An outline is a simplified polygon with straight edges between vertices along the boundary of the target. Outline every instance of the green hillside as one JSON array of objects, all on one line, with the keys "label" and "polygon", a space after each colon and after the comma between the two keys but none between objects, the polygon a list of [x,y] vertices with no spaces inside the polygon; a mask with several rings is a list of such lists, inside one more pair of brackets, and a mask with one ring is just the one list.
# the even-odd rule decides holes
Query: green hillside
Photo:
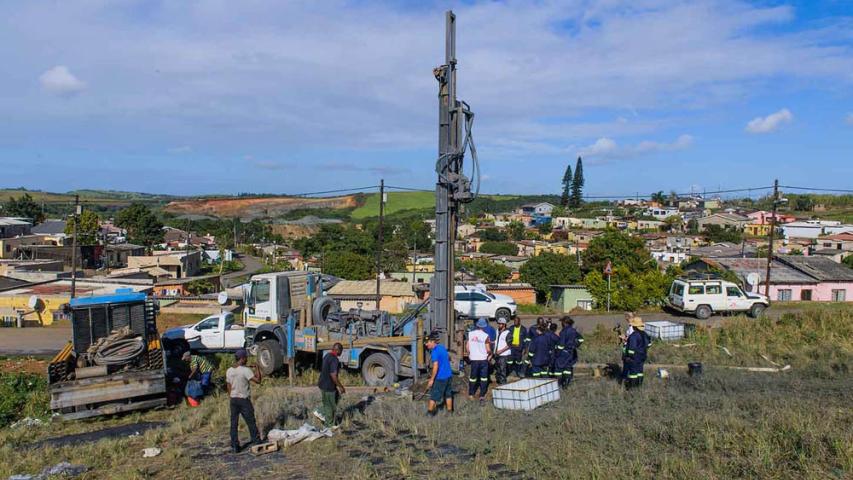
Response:
[{"label": "green hillside", "polygon": [[[387,215],[406,210],[419,210],[426,209],[430,210],[434,208],[435,198],[433,192],[387,192],[388,199],[385,207],[385,211]],[[354,210],[351,214],[351,218],[358,220],[379,215],[379,193],[367,194],[364,204]]]}]

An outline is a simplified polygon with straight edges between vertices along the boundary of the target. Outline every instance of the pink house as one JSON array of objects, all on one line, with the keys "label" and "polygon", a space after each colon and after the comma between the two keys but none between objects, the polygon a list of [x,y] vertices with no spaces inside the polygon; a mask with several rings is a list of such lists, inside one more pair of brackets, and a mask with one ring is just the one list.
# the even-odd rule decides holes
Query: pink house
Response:
[{"label": "pink house", "polygon": [[[833,302],[853,302],[853,269],[824,257],[779,255],[775,257],[771,267],[769,296],[771,301],[810,301]],[[703,258],[686,267],[687,269],[700,271],[707,270],[711,267],[732,271],[740,277],[746,290],[764,294],[766,282],[766,258]],[[746,281],[750,273],[758,274],[760,280],[758,285],[749,285]]]},{"label": "pink house", "polygon": [[[751,219],[754,223],[758,224],[762,224],[769,223],[773,216],[772,212],[760,210],[747,214],[747,217]],[[795,221],[796,221],[796,217],[779,213],[776,214],[779,224],[789,223]]]}]

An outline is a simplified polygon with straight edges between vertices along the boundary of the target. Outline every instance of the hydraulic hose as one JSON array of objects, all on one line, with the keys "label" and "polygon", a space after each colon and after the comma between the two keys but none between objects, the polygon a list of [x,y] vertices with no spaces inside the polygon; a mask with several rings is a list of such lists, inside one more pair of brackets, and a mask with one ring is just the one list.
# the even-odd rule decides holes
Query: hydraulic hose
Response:
[{"label": "hydraulic hose", "polygon": [[112,366],[124,365],[132,361],[145,351],[145,344],[140,336],[135,338],[126,339],[108,343],[100,347],[95,354],[93,360],[96,365],[103,366],[107,365]]}]

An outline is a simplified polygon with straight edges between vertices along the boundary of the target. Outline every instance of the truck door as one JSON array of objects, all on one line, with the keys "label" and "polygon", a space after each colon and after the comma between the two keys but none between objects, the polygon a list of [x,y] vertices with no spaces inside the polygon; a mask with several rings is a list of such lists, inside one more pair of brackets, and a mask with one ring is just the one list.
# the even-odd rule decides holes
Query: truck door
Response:
[{"label": "truck door", "polygon": [[454,308],[463,315],[470,317],[474,317],[475,313],[474,308],[474,303],[471,298],[472,292],[456,292],[455,297]]},{"label": "truck door", "polygon": [[727,286],[726,291],[727,307],[731,310],[748,310],[751,305],[743,292],[737,286]]},{"label": "truck door", "polygon": [[235,324],[234,314],[229,313],[225,315],[222,315],[222,325],[224,343],[223,347],[227,349],[233,349],[242,348],[245,343],[245,332],[240,326]]},{"label": "truck door", "polygon": [[495,316],[495,311],[494,313],[491,299],[484,294],[477,292],[472,292],[471,295],[473,314],[474,317],[482,317],[491,318]]},{"label": "truck door", "polygon": [[199,333],[199,340],[200,346],[194,346],[191,342],[191,347],[196,348],[209,349],[222,348],[222,330],[220,326],[220,320],[219,316],[211,316],[198,323],[196,329]]},{"label": "truck door", "polygon": [[713,310],[724,310],[726,307],[726,299],[723,295],[723,291],[721,283],[714,282],[712,283],[707,283],[705,287],[705,296],[706,298],[705,303],[709,304]]},{"label": "truck door", "polygon": [[248,317],[266,321],[271,320],[272,311],[272,307],[270,291],[270,281],[266,279],[258,280],[252,282],[249,294],[251,303],[248,307]]}]

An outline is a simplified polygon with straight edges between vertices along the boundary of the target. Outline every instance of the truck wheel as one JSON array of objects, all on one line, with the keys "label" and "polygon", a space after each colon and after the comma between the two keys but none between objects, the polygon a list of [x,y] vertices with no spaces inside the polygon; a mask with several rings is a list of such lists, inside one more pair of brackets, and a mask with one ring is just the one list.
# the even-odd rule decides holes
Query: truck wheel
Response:
[{"label": "truck wheel", "polygon": [[508,322],[510,321],[511,317],[511,313],[508,309],[504,308],[502,308],[497,310],[495,316],[496,320],[500,319],[504,319]]},{"label": "truck wheel", "polygon": [[759,304],[754,304],[751,308],[749,312],[749,316],[753,318],[757,318],[765,311],[766,307],[764,304],[757,303]]},{"label": "truck wheel", "polygon": [[696,308],[695,313],[696,318],[702,320],[708,319],[712,315],[712,311],[710,307],[706,305],[701,305]]},{"label": "truck wheel", "polygon": [[393,360],[388,354],[378,352],[372,354],[367,357],[362,366],[362,375],[365,382],[370,386],[382,386],[393,385],[397,379],[394,369],[394,364]]},{"label": "truck wheel", "polygon": [[260,370],[264,376],[268,376],[279,370],[283,363],[283,356],[280,344],[277,340],[270,339],[259,342],[256,359]]},{"label": "truck wheel", "polygon": [[314,318],[314,322],[318,323],[325,322],[330,314],[340,311],[340,308],[337,302],[333,298],[326,296],[317,299],[314,304],[312,312]]}]

